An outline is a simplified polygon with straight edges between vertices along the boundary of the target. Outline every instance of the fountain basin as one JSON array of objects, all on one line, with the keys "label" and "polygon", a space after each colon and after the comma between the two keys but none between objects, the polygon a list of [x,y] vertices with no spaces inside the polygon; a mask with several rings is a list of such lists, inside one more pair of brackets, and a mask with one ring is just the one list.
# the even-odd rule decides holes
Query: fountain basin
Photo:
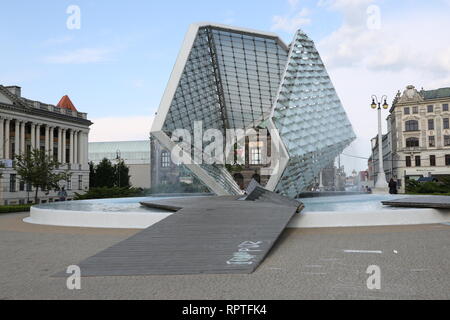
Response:
[{"label": "fountain basin", "polygon": [[[305,210],[293,217],[288,226],[290,228],[352,227],[364,226],[409,225],[445,223],[450,222],[450,209],[396,208],[382,205],[380,201],[402,198],[406,195],[355,195],[299,199],[305,204]],[[64,202],[32,206],[29,217],[23,220],[28,223],[47,225],[75,227],[111,228],[144,229],[170,216],[173,212],[161,209],[142,207],[139,202],[145,202],[164,199],[178,199],[185,197],[154,197],[88,200]]]}]

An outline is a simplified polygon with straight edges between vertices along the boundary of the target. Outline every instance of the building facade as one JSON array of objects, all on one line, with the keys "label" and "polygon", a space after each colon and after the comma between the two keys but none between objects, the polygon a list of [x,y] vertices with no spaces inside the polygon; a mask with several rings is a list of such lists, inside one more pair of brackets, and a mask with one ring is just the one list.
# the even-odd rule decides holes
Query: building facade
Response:
[{"label": "building facade", "polygon": [[[82,193],[88,189],[89,185],[88,150],[88,142],[89,128],[92,123],[87,118],[87,113],[78,112],[68,96],[64,96],[56,106],[28,99],[21,96],[21,88],[17,86],[0,86],[0,160],[4,167],[0,169],[2,173],[0,180],[0,204],[11,204],[28,203],[34,201],[34,188],[23,183],[13,168],[14,155],[22,155],[35,149],[44,150],[64,165],[59,168],[63,170],[70,169],[71,177],[68,181],[61,181],[60,186],[66,188],[69,200],[73,198],[75,192]],[[42,203],[57,201],[57,191],[53,190],[39,192],[38,196]]]},{"label": "building facade", "polygon": [[89,161],[97,164],[105,158],[110,160],[113,164],[122,159],[129,169],[130,183],[132,187],[147,189],[151,187],[150,149],[150,140],[143,140],[141,141],[107,142],[93,142],[89,143]]},{"label": "building facade", "polygon": [[450,176],[450,88],[442,88],[434,90],[418,90],[410,84],[402,94],[399,91],[393,103],[388,121],[392,134],[392,150],[393,160],[392,177],[397,180],[400,192],[405,192],[405,182],[409,179],[418,179],[422,177],[433,177],[438,179],[443,176]]},{"label": "building facade", "polygon": [[[235,163],[197,161],[196,156],[188,152],[183,153],[173,134],[177,129],[183,129],[193,136],[197,133],[215,129],[224,141],[229,130],[256,130],[262,126],[268,130],[271,142],[270,163],[266,165],[264,173],[251,173],[261,176],[268,176],[265,188],[293,197],[313,186],[321,170],[339,155],[355,138],[352,128],[314,43],[300,29],[295,35],[292,43],[289,47],[276,34],[210,23],[200,23],[191,26],[186,36],[153,124],[151,134],[166,150],[175,150],[175,154],[183,154],[182,160],[186,168],[213,192],[219,195],[242,194],[244,174],[236,171]],[[205,149],[183,139],[184,150],[190,149],[204,157],[215,160]],[[256,140],[256,153],[260,142],[264,143],[266,136],[258,134]],[[242,139],[236,143],[245,146],[246,142]],[[242,150],[243,164],[246,151]]]}]

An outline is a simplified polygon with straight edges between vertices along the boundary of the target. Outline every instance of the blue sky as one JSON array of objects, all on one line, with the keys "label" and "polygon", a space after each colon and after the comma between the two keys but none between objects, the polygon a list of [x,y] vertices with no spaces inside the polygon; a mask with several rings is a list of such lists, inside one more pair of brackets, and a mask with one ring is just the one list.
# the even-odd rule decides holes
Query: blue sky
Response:
[{"label": "blue sky", "polygon": [[[286,0],[210,0],[172,1],[134,0],[126,1],[90,0],[45,0],[35,1],[15,0],[2,3],[0,14],[0,32],[2,43],[0,54],[0,83],[4,85],[20,85],[25,97],[55,104],[67,93],[78,109],[87,113],[95,123],[92,128],[91,141],[147,139],[152,114],[156,111],[186,31],[191,22],[208,21],[234,25],[278,33],[286,42],[290,41],[296,28],[302,28],[316,43],[360,139],[351,151],[367,157],[370,147],[367,140],[376,133],[376,123],[368,122],[360,108],[368,102],[371,93],[393,95],[410,83],[419,87],[450,86],[450,64],[445,55],[450,45],[448,31],[436,31],[432,38],[423,33],[443,28],[449,31],[450,0],[421,1],[417,0],[390,1],[386,0],[322,0],[318,1]],[[367,7],[376,5],[381,13],[381,29],[375,32],[366,29]],[[65,26],[69,15],[65,12],[70,5],[78,5],[81,11],[81,29],[71,31]],[[417,49],[418,42],[425,42],[429,49],[439,55],[424,63],[425,52]],[[361,170],[365,165],[361,161],[357,164],[350,164]],[[420,69],[411,67],[420,60]],[[122,134],[117,129],[120,123],[124,127]]]}]

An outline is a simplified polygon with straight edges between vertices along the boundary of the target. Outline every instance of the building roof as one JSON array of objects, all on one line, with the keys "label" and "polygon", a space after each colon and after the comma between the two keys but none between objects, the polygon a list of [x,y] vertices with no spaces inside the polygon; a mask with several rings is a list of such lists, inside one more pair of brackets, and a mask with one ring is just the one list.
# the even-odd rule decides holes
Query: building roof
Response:
[{"label": "building roof", "polygon": [[66,94],[65,96],[63,96],[57,105],[57,107],[58,107],[75,111],[77,111],[76,107],[75,107],[70,99]]},{"label": "building roof", "polygon": [[435,90],[431,90],[423,91],[422,94],[425,100],[433,99],[448,98],[450,97],[450,87],[445,87],[447,88],[440,88]]},{"label": "building roof", "polygon": [[96,163],[100,162],[102,159],[106,158],[110,160],[114,160],[117,158],[117,154],[120,153],[120,157],[124,160],[126,164],[150,164],[150,140],[144,140],[142,141],[126,141],[104,142],[89,142],[89,161]]}]

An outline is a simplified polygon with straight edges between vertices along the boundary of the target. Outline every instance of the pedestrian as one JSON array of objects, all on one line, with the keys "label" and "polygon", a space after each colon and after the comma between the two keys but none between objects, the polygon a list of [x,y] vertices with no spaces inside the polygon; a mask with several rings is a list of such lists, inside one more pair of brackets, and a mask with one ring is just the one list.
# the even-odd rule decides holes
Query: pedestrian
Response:
[{"label": "pedestrian", "polygon": [[389,189],[389,193],[392,194],[397,194],[397,182],[392,178],[391,177],[389,184],[388,183]]},{"label": "pedestrian", "polygon": [[66,192],[64,187],[62,187],[58,193],[59,201],[66,201],[67,196],[67,192]]}]

